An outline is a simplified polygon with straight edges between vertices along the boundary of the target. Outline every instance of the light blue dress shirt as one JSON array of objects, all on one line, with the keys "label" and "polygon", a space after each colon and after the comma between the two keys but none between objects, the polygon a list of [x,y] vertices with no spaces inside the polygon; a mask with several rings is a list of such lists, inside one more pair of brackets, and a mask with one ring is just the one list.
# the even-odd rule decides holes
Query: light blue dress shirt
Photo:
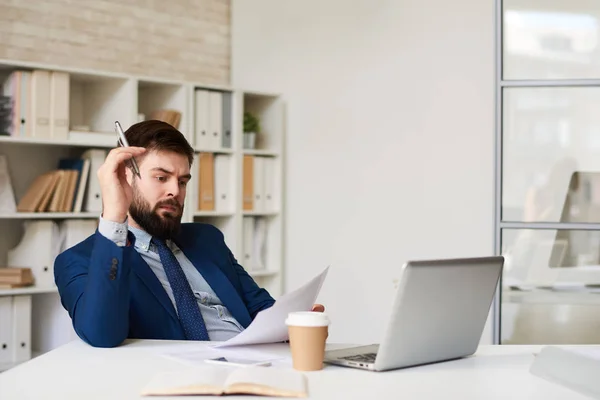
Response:
[{"label": "light blue dress shirt", "polygon": [[[208,332],[210,340],[217,341],[225,341],[237,335],[244,329],[231,314],[199,272],[185,255],[172,241],[168,240],[167,244],[180,264],[188,280],[196,298]],[[125,246],[127,239],[127,230],[131,231],[136,237],[135,248],[157,277],[171,300],[173,305],[177,310],[173,292],[155,247],[151,241],[152,237],[145,231],[129,226],[126,221],[120,224],[100,218],[98,230],[104,236],[119,246]]]}]

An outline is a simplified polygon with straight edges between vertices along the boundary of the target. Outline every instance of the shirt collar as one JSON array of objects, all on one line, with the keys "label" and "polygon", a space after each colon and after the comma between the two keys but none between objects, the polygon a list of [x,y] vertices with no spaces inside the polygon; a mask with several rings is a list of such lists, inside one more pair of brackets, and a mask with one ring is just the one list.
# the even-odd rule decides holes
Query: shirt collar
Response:
[{"label": "shirt collar", "polygon": [[133,233],[136,239],[135,244],[136,249],[140,250],[149,251],[150,247],[152,236],[145,231],[131,226],[128,226],[129,231]]},{"label": "shirt collar", "polygon": [[[146,252],[151,250],[156,252],[155,245],[151,242],[153,237],[145,231],[128,225],[129,232],[130,230],[136,238],[135,243],[135,247],[137,250],[146,251]],[[166,244],[174,253],[180,250],[171,240],[167,240]]]}]

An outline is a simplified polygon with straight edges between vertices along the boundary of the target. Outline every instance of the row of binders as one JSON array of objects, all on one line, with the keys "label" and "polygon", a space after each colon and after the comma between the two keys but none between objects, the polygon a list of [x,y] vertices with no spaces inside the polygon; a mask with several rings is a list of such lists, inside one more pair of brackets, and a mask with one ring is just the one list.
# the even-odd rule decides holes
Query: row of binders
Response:
[{"label": "row of binders", "polygon": [[233,200],[234,187],[232,186],[234,182],[232,175],[231,160],[231,156],[221,154],[207,153],[199,153],[198,158],[198,174],[197,197],[197,209],[201,211],[233,212],[234,207]]},{"label": "row of binders", "polygon": [[232,98],[231,94],[217,91],[201,90],[195,90],[194,103],[195,111],[194,134],[194,146],[199,149],[209,151],[232,147]]},{"label": "row of binders", "polygon": [[17,296],[0,296],[0,372],[3,365],[9,365],[26,361],[30,359],[32,354],[31,347],[32,332],[31,331],[32,309],[32,300],[31,295],[21,295]]},{"label": "row of binders", "polygon": [[[201,211],[233,212],[234,207],[233,198],[234,188],[231,164],[232,156],[210,153],[200,153],[198,162],[197,209]],[[244,211],[267,212],[277,211],[275,191],[277,166],[275,158],[249,155],[245,155],[243,163],[243,207]]]},{"label": "row of binders", "polygon": [[56,169],[42,174],[34,179],[24,196],[20,200],[17,206],[17,211],[22,212],[99,212],[102,208],[100,185],[96,174],[89,171],[97,171],[103,162],[107,154],[105,150],[90,149],[83,153],[82,158],[68,158],[60,159]]},{"label": "row of binders", "polygon": [[[52,220],[28,220],[23,222],[24,233],[18,244],[7,251],[7,263],[8,267],[0,270],[6,270],[5,274],[12,276],[12,281],[33,282],[36,288],[55,288],[53,267],[56,256],[63,251],[86,239],[89,235],[93,234],[97,227],[97,220],[83,219],[69,219],[59,223]],[[15,295],[13,296],[0,296],[0,368],[5,364],[17,363],[31,359],[31,347],[32,333],[31,329],[32,313],[31,295]]]},{"label": "row of binders", "polygon": [[[55,139],[59,140],[76,139],[84,139],[88,136],[98,136],[104,139],[106,135],[98,132],[90,132],[90,127],[85,125],[73,127],[73,132],[70,132],[70,101],[76,99],[71,99],[71,79],[68,72],[35,69],[33,70],[13,70],[2,83],[0,91],[0,133],[6,135],[44,139]],[[165,121],[178,129],[182,116],[181,111],[169,109],[157,109],[151,113],[150,118]],[[114,141],[114,135],[112,131],[109,140]]]},{"label": "row of binders", "polygon": [[277,158],[249,155],[244,155],[243,162],[243,210],[247,211],[262,212],[274,212],[278,211],[276,186],[278,181]]},{"label": "row of binders", "polygon": [[13,71],[3,83],[2,88],[3,98],[10,98],[9,106],[3,105],[5,115],[7,106],[9,109],[8,116],[5,116],[4,128],[2,133],[18,137],[27,137],[49,139],[67,139],[69,131],[69,116],[70,82],[69,73],[36,69],[31,71],[21,70]]}]

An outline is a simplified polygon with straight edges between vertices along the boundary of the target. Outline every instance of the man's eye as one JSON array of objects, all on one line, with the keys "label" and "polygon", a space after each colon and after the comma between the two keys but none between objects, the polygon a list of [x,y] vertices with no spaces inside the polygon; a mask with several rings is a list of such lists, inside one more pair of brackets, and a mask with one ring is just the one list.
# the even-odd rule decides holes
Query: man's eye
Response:
[{"label": "man's eye", "polygon": [[156,179],[160,182],[165,182],[166,180],[167,179],[163,176],[157,176]]},{"label": "man's eye", "polygon": [[180,181],[180,185],[182,186],[186,186],[188,183],[188,181]]}]

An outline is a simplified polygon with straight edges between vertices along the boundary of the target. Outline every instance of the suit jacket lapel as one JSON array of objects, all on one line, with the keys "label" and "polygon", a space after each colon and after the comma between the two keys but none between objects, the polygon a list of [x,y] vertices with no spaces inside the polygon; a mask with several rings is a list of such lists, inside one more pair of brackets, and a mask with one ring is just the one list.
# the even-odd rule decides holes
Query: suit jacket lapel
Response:
[{"label": "suit jacket lapel", "polygon": [[159,280],[138,252],[134,249],[131,251],[127,252],[129,259],[126,261],[131,265],[134,272],[163,306],[170,315],[178,322],[178,317],[175,309],[171,301]]}]

